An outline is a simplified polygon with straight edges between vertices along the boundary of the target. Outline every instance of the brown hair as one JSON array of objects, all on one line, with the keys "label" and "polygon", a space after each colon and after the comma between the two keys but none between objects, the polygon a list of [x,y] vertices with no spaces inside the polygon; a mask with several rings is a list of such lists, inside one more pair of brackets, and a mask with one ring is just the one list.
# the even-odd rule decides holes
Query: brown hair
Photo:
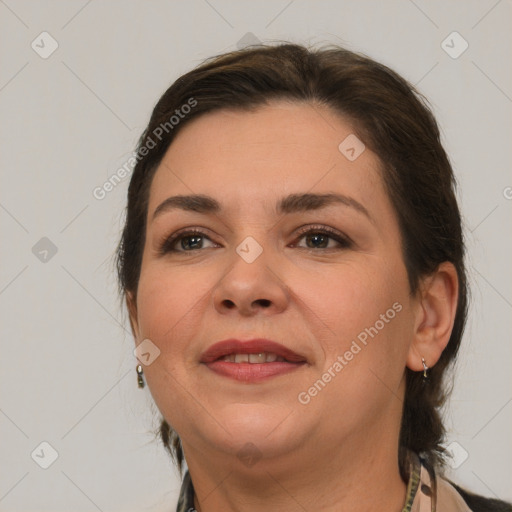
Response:
[{"label": "brown hair", "polygon": [[[438,362],[430,371],[430,380],[427,386],[422,386],[422,373],[406,369],[406,387],[401,424],[399,462],[404,477],[406,449],[421,453],[432,465],[443,466],[443,442],[445,431],[440,412],[448,394],[443,377],[458,351],[466,320],[468,302],[461,219],[455,195],[455,181],[450,163],[441,143],[439,128],[426,100],[405,80],[387,67],[363,55],[335,46],[313,49],[294,44],[278,44],[243,49],[211,58],[195,69],[178,78],[165,92],[156,105],[148,125],[138,143],[137,160],[129,186],[126,221],[117,253],[117,266],[121,294],[131,292],[136,296],[145,239],[145,229],[150,184],[156,169],[179,130],[193,119],[205,113],[223,109],[249,110],[280,99],[325,105],[349,121],[358,137],[380,157],[386,189],[398,216],[402,239],[403,258],[407,269],[411,294],[416,292],[421,277],[432,274],[443,261],[453,262],[458,274],[459,292],[455,321],[449,342]],[[163,417],[159,431],[163,442],[182,473],[183,452],[179,436]]]}]

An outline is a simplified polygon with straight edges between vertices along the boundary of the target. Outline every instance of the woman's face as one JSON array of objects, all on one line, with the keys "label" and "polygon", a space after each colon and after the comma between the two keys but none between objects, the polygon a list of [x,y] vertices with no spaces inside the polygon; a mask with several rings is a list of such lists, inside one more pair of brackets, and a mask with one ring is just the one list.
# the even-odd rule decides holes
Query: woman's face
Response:
[{"label": "woman's face", "polygon": [[[148,338],[161,352],[143,371],[160,412],[181,436],[185,453],[214,451],[220,457],[239,453],[248,444],[265,458],[307,451],[321,454],[339,446],[367,446],[382,441],[384,435],[397,439],[404,388],[404,367],[413,336],[417,303],[410,295],[397,219],[383,184],[377,156],[355,139],[350,124],[328,109],[307,104],[277,102],[250,112],[220,111],[201,116],[182,129],[157,169],[150,189],[146,237],[133,321],[138,344]],[[206,365],[204,353],[219,341],[235,338],[244,342],[255,339],[273,340],[299,356],[301,362],[271,362],[274,356],[268,346],[256,350],[271,353],[243,362],[249,355]],[[197,195],[210,197],[205,206],[197,199],[189,209],[170,204],[158,208],[171,197]],[[244,348],[225,348],[232,353],[244,353]],[[339,195],[339,200],[322,200],[327,195]],[[180,230],[181,238],[167,241]]]}]

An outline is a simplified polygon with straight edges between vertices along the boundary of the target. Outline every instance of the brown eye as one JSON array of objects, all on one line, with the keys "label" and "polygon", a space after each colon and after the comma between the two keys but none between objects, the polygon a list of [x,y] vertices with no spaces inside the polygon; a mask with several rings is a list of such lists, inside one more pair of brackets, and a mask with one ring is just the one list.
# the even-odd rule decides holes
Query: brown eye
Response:
[{"label": "brown eye", "polygon": [[[300,233],[299,239],[305,238],[307,246],[302,248],[313,250],[322,249],[344,249],[349,248],[352,244],[349,238],[336,231],[333,230],[325,226],[320,226],[318,227],[308,227]],[[332,241],[334,241],[334,245],[332,245]]]},{"label": "brown eye", "polygon": [[208,240],[212,243],[205,233],[199,230],[187,230],[189,231],[175,233],[164,241],[160,249],[161,254],[181,252],[192,252],[196,250],[203,249],[209,247],[204,247],[204,241]]}]

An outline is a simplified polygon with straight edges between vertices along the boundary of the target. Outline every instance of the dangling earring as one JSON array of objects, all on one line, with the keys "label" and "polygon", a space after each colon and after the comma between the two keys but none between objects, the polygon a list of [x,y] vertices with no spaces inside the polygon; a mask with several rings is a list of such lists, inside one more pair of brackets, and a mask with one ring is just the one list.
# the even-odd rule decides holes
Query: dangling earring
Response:
[{"label": "dangling earring", "polygon": [[140,388],[144,388],[145,385],[143,377],[143,370],[141,365],[139,363],[136,368],[137,375],[138,379],[138,387]]},{"label": "dangling earring", "polygon": [[426,364],[425,360],[422,356],[423,372],[423,383],[425,384],[427,383],[429,379],[428,373],[429,368]]}]

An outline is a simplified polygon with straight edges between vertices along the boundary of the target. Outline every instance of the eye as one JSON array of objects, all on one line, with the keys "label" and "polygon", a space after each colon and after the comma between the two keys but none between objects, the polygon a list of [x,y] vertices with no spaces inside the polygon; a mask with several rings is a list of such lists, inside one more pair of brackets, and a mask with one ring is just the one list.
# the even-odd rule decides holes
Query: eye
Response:
[{"label": "eye", "polygon": [[158,251],[162,254],[182,252],[191,252],[195,250],[207,248],[203,246],[204,240],[208,240],[215,246],[216,246],[203,231],[196,229],[189,229],[186,231],[180,231],[165,239]]},{"label": "eye", "polygon": [[[327,249],[333,249],[335,250],[346,249],[352,246],[352,242],[349,237],[335,230],[326,226],[309,226],[299,231],[299,239],[305,238],[307,247],[301,247],[310,250]],[[331,241],[335,241],[334,245],[329,245]]]},{"label": "eye", "polygon": [[[346,249],[352,246],[353,244],[349,237],[335,230],[326,226],[308,226],[299,230],[299,240],[303,238],[306,240],[307,247],[300,246],[296,242],[293,246],[315,251],[323,249],[328,250],[337,250]],[[186,229],[188,230],[178,232],[165,239],[160,246],[159,251],[162,255],[170,253],[184,253],[218,246],[208,237],[204,231],[197,229]],[[211,244],[209,247],[204,245],[205,240]]]}]

